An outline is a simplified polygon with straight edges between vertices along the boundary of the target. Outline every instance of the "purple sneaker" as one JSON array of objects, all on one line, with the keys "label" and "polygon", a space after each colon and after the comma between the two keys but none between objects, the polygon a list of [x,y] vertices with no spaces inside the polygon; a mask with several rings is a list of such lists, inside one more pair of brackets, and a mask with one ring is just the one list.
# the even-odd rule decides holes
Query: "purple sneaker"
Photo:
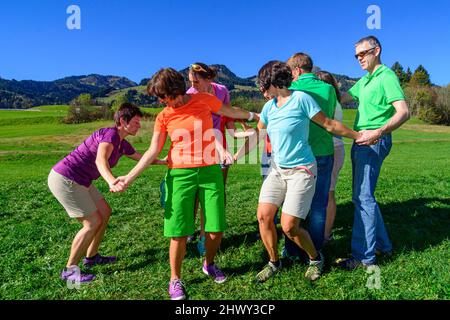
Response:
[{"label": "purple sneaker", "polygon": [[89,282],[95,279],[95,275],[89,274],[82,272],[81,272],[79,268],[64,268],[62,272],[61,273],[61,279],[66,281],[81,282],[79,283],[85,282]]},{"label": "purple sneaker", "polygon": [[171,300],[182,300],[186,299],[185,289],[183,284],[181,280],[177,279],[169,282],[169,288],[168,290],[170,297]]},{"label": "purple sneaker", "polygon": [[94,256],[89,258],[87,257],[83,259],[83,265],[86,267],[91,267],[98,264],[99,265],[111,263],[115,263],[116,261],[116,257],[114,256],[102,256],[98,253]]},{"label": "purple sneaker", "polygon": [[224,274],[217,266],[215,263],[212,263],[208,265],[206,265],[206,262],[205,262],[202,269],[205,274],[212,277],[216,283],[221,283],[225,282],[227,278]]}]

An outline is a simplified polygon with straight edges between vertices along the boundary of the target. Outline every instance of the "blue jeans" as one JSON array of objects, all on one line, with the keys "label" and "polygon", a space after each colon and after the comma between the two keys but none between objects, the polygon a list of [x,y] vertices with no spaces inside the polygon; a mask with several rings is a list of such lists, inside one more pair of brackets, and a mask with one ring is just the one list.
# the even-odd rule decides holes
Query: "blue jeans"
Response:
[{"label": "blue jeans", "polygon": [[[328,203],[328,197],[334,160],[334,155],[328,156],[316,156],[317,168],[317,173],[316,186],[314,195],[311,206],[311,210],[309,216],[309,226],[308,230],[316,250],[321,250],[323,244],[326,219],[326,214]],[[285,249],[289,256],[298,256],[301,249],[292,241],[289,238],[285,237]]]},{"label": "blue jeans", "polygon": [[375,250],[377,249],[383,252],[392,251],[392,245],[389,239],[380,210],[374,195],[377,182],[383,162],[391,150],[392,144],[392,138],[390,133],[381,137],[378,143],[370,146],[361,146],[354,143],[351,152],[353,180],[352,187],[352,200],[355,206],[351,245],[352,249],[352,256],[356,259],[367,265],[376,263]]}]

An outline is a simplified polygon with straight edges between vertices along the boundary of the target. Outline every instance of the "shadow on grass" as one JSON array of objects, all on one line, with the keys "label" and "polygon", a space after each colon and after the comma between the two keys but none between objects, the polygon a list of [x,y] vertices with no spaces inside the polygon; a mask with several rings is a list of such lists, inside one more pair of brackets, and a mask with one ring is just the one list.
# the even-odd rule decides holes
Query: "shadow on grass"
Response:
[{"label": "shadow on grass", "polygon": [[[380,257],[378,263],[382,265],[394,259],[396,254],[414,251],[423,251],[432,246],[439,245],[450,236],[448,228],[450,224],[450,199],[436,198],[420,198],[399,202],[394,202],[383,204],[379,204],[387,230],[393,244],[394,255],[390,257]],[[336,219],[333,233],[336,238],[323,249],[327,262],[325,268],[326,273],[330,268],[330,262],[339,257],[347,257],[351,251],[351,240],[354,210],[353,203],[348,202],[338,206]],[[250,232],[240,235],[234,235],[223,240],[221,249],[225,250],[231,247],[238,247],[244,244],[252,244],[261,240],[256,237],[256,227],[254,232]],[[244,274],[251,270],[261,269],[267,261],[267,255],[261,241],[261,258],[256,261],[246,263],[235,268],[227,269],[230,274]],[[288,259],[283,259],[283,269],[290,269],[294,263]],[[277,238],[280,242],[280,233]]]},{"label": "shadow on grass", "polygon": [[[229,235],[226,231],[220,245],[220,251],[225,251],[231,248],[239,248],[244,245],[249,246],[253,245],[255,242],[260,241],[259,234],[258,226],[256,221],[253,223],[239,224],[238,228],[247,230],[250,228],[251,230],[244,233],[236,234]],[[197,247],[199,235],[197,231],[194,236],[195,236],[195,240],[191,242],[187,243],[186,258],[196,258],[200,257]]]},{"label": "shadow on grass", "polygon": [[109,270],[103,273],[109,274],[107,273],[113,273],[119,271],[137,271],[145,268],[152,263],[159,262],[158,257],[158,253],[163,249],[159,248],[150,248],[143,251],[133,253],[128,259],[131,259],[133,262],[124,266],[120,268],[116,268]]},{"label": "shadow on grass", "polygon": [[[438,245],[448,238],[450,234],[448,228],[450,224],[450,199],[436,198],[420,198],[399,202],[393,202],[379,205],[387,230],[393,245],[394,255],[395,259],[395,253],[414,251],[423,251],[431,246]],[[346,257],[351,251],[351,240],[354,211],[354,205],[350,202],[338,206],[336,220],[333,233],[336,239],[325,249],[330,257]]]}]

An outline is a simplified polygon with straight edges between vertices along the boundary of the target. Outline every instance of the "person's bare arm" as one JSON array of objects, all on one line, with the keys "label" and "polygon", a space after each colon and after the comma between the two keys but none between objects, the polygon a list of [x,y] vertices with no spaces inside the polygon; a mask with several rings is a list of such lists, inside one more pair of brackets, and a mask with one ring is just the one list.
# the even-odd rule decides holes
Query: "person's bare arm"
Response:
[{"label": "person's bare arm", "polygon": [[325,117],[327,116],[321,111],[311,118],[311,120],[319,125],[329,132],[335,135],[347,137],[351,139],[357,139],[361,136],[359,133],[349,128],[340,122],[336,120]]},{"label": "person's bare arm", "polygon": [[138,161],[142,158],[142,154],[141,154],[137,152],[136,152],[131,155],[127,155],[125,156],[133,160]]},{"label": "person's bare arm", "polygon": [[116,183],[123,183],[127,187],[151,164],[155,161],[157,157],[160,153],[164,145],[167,136],[167,132],[162,132],[154,131],[152,139],[151,144],[148,150],[144,154],[134,168],[125,176],[118,177],[116,180]]},{"label": "person's bare arm", "polygon": [[340,103],[342,104],[349,103],[354,101],[354,99],[349,93],[345,92],[341,92],[341,96]]},{"label": "person's bare arm", "polygon": [[235,162],[252,151],[258,143],[258,140],[264,140],[266,135],[266,128],[264,124],[260,121],[259,121],[257,126],[258,130],[250,129],[253,130],[253,134],[249,136],[245,143],[236,153],[233,157],[233,158]]},{"label": "person's bare arm", "polygon": [[252,120],[259,121],[259,116],[255,113],[236,107],[232,107],[228,104],[223,104],[221,108],[217,113],[231,118],[248,120],[250,121]]},{"label": "person's bare arm", "polygon": [[123,184],[116,184],[116,179],[113,174],[110,167],[108,160],[112,153],[114,149],[113,144],[108,142],[101,142],[98,147],[95,163],[100,174],[103,178],[108,184],[111,190],[119,191],[123,188]]},{"label": "person's bare arm", "polygon": [[[142,158],[142,154],[141,154],[137,152],[131,155],[125,155],[129,158],[133,160],[138,161]],[[151,164],[154,165],[167,165],[167,157],[163,158],[165,159],[157,159]]]},{"label": "person's bare arm", "polygon": [[399,100],[392,103],[396,111],[393,117],[383,126],[377,129],[369,130],[364,130],[360,131],[361,135],[361,138],[357,139],[356,143],[363,145],[369,145],[373,144],[384,134],[390,133],[397,129],[407,121],[410,117],[410,112],[407,104],[405,100]]}]

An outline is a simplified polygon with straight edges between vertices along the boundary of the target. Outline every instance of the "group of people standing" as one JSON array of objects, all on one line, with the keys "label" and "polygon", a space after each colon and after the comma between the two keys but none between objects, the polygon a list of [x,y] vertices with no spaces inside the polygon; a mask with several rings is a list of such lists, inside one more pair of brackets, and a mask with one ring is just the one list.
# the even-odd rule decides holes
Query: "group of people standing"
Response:
[{"label": "group of people standing", "polygon": [[[333,136],[352,138],[353,201],[355,205],[355,217],[352,235],[352,258],[341,260],[339,265],[348,270],[376,263],[374,252],[389,253],[392,249],[374,194],[381,166],[391,147],[391,133],[410,117],[401,87],[395,73],[380,63],[381,45],[376,37],[370,36],[356,42],[356,57],[363,69],[369,72],[347,92],[341,95],[331,74],[323,72],[314,75],[312,59],[305,53],[294,54],[287,62],[269,61],[258,72],[258,85],[267,101],[259,115],[230,105],[229,93],[225,87],[213,82],[216,72],[203,63],[193,63],[189,69],[190,90],[186,88],[186,82],[182,74],[171,68],[161,69],[150,80],[147,86],[148,94],[157,97],[165,107],[157,116],[149,149],[142,156],[124,139],[129,135],[135,135],[140,127],[141,112],[135,105],[123,104],[115,114],[115,127],[101,129],[95,132],[70,154],[53,167],[48,180],[50,189],[71,217],[77,218],[83,226],[73,241],[69,259],[61,274],[61,279],[85,282],[94,280],[94,275],[80,271],[78,265],[82,257],[85,266],[115,262],[115,257],[99,255],[99,249],[112,209],[91,182],[101,176],[107,181],[111,192],[124,192],[150,164],[167,164],[168,168],[163,187],[165,194],[164,236],[170,238],[169,255],[171,274],[168,291],[172,300],[185,299],[187,295],[181,272],[188,236],[195,233],[195,213],[199,202],[201,209],[204,249],[203,272],[217,283],[226,282],[226,276],[214,261],[227,225],[225,215],[225,184],[228,166],[240,156],[231,155],[224,140],[226,128],[234,128],[234,120],[257,121],[257,129],[268,134],[266,143],[270,145],[270,164],[261,188],[257,213],[260,235],[269,257],[268,263],[256,276],[257,281],[264,282],[282,269],[277,247],[277,235],[274,218],[281,207],[280,225],[286,237],[285,248],[289,255],[296,251],[304,253],[309,264],[304,277],[314,282],[321,276],[324,264],[321,248],[330,237],[335,210],[334,187],[344,157],[342,140],[333,140]],[[342,111],[339,103],[355,99],[359,104],[354,130],[342,125]],[[111,170],[123,154],[139,162],[126,176],[114,177]],[[168,136],[170,140],[170,149],[166,160],[157,160]],[[250,139],[249,148],[256,146],[255,139]],[[309,226],[304,225],[309,214]]]}]

